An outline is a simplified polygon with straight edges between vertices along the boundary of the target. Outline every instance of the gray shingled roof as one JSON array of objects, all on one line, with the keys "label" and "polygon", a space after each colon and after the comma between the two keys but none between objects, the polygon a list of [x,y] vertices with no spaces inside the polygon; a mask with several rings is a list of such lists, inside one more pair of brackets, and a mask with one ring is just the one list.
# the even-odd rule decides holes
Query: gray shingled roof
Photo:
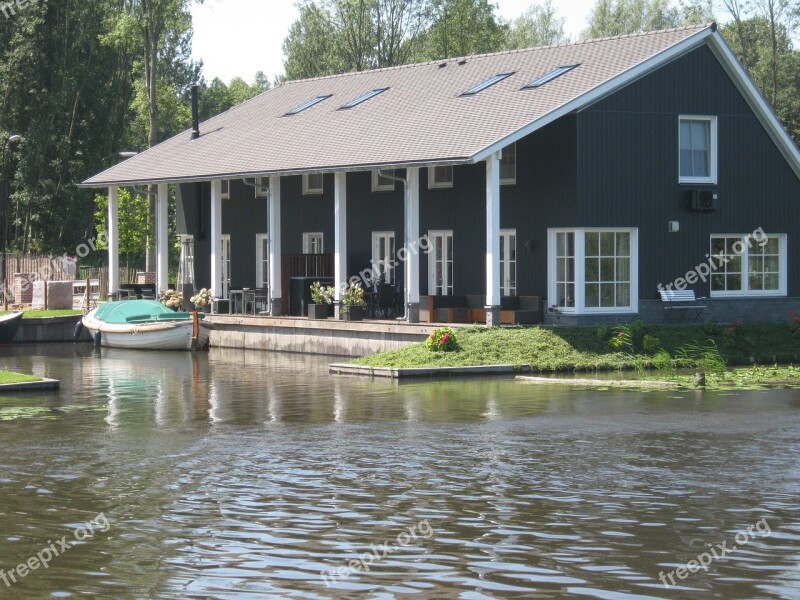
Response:
[{"label": "gray shingled roof", "polygon": [[[574,110],[655,67],[699,45],[715,30],[712,25],[677,29],[556,46],[483,55],[285,83],[200,124],[201,138],[192,141],[190,129],[85,181],[84,185],[93,187],[150,182],[172,182],[246,176],[417,165],[473,162],[560,114],[559,110]],[[559,66],[579,63],[578,67],[539,88],[524,90],[520,88]],[[511,71],[515,74],[472,97],[459,96],[469,88],[497,74]],[[390,89],[350,110],[338,110],[342,105],[372,89],[385,87]],[[294,116],[284,116],[287,111],[318,95],[333,94],[330,98]]]}]

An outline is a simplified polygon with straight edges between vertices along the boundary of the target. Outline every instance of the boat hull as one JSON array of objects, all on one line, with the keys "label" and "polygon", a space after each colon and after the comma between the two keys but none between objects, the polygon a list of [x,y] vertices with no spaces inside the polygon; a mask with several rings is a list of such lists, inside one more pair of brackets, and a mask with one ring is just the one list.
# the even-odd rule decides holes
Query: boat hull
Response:
[{"label": "boat hull", "polygon": [[105,347],[150,350],[182,350],[201,349],[206,347],[208,343],[209,331],[207,326],[200,321],[196,326],[194,320],[150,322],[133,324],[112,324],[101,322],[94,318],[94,310],[85,316],[82,321],[85,328],[90,331],[94,340],[99,333],[99,344]]},{"label": "boat hull", "polygon": [[0,317],[0,343],[4,344],[12,342],[20,325],[23,314],[22,312],[16,312]]}]

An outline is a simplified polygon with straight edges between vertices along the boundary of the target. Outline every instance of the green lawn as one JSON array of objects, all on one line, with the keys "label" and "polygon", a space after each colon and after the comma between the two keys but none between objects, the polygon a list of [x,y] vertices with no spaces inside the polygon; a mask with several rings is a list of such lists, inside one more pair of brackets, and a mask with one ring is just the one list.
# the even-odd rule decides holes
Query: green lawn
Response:
[{"label": "green lawn", "polygon": [[37,377],[8,371],[0,371],[0,384],[7,384],[24,383],[41,381],[41,378]]},{"label": "green lawn", "polygon": [[[52,317],[57,316],[71,316],[82,315],[84,311],[68,309],[66,310],[30,310],[24,311],[23,319]],[[0,311],[0,316],[10,314],[10,311]]]},{"label": "green lawn", "polygon": [[800,364],[800,335],[788,323],[738,325],[729,327],[718,325],[672,325],[650,326],[634,325],[628,330],[632,344],[620,350],[612,347],[611,341],[620,332],[613,327],[509,328],[494,328],[474,327],[455,330],[460,347],[456,352],[431,352],[422,344],[358,359],[355,364],[376,367],[440,367],[491,365],[529,366],[534,372],[563,372],[652,368],[658,366],[669,368],[703,366],[709,371],[714,370],[707,355],[715,353],[714,345],[724,362],[730,365],[771,364]]}]

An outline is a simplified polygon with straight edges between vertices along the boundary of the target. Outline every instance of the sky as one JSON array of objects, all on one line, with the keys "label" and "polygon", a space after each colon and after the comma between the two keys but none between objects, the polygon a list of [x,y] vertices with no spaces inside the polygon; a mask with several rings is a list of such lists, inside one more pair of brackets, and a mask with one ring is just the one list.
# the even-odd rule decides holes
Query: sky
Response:
[{"label": "sky", "polygon": [[[283,72],[282,44],[290,26],[298,17],[295,0],[204,0],[203,5],[195,4],[191,10],[194,23],[193,58],[204,62],[203,75],[209,82],[216,76],[227,83],[238,75],[252,84],[256,71],[264,71],[271,80],[278,74]],[[595,0],[556,0],[555,4],[559,16],[566,17],[566,31],[574,40],[586,26],[586,21]],[[509,20],[518,17],[535,0],[495,0],[499,7],[499,15]]]}]

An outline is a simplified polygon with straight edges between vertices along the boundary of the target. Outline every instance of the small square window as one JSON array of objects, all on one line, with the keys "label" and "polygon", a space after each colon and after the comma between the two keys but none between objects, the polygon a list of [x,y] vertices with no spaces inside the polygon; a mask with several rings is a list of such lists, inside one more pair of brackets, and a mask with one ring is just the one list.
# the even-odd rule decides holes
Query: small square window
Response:
[{"label": "small square window", "polygon": [[230,180],[224,179],[221,182],[221,200],[230,200]]},{"label": "small square window", "polygon": [[267,198],[269,191],[269,177],[255,177],[255,198]]},{"label": "small square window", "polygon": [[[395,180],[380,175],[381,171],[377,170],[372,170],[372,192],[389,191],[395,191]],[[394,175],[396,171],[392,170],[382,170],[383,173]]]},{"label": "small square window", "polygon": [[453,188],[453,165],[448,165],[446,166],[436,166],[428,168],[428,189],[445,188]]},{"label": "small square window", "polygon": [[323,183],[324,179],[322,173],[312,173],[302,175],[302,195],[319,195],[323,194]]},{"label": "small square window", "polygon": [[701,116],[681,116],[679,120],[679,183],[716,183],[717,175],[717,145],[716,118]]},{"label": "small square window", "polygon": [[514,143],[504,148],[502,152],[502,157],[500,161],[500,185],[516,185],[516,144]]}]

